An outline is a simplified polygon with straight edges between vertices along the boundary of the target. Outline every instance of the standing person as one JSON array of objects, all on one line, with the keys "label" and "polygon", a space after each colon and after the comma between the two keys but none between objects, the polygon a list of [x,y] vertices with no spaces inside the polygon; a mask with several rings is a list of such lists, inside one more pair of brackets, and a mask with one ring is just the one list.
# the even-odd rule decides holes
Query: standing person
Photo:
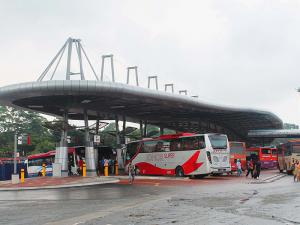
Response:
[{"label": "standing person", "polygon": [[256,179],[259,179],[260,174],[261,170],[261,162],[258,158],[255,164],[256,174]]},{"label": "standing person", "polygon": [[297,178],[298,183],[300,180],[300,164],[298,160],[296,162],[297,174],[296,176]]},{"label": "standing person", "polygon": [[82,175],[83,173],[82,174],[83,168],[83,160],[80,156],[79,165],[79,171],[80,173],[78,174]]},{"label": "standing person", "polygon": [[293,169],[294,178],[294,181],[298,182],[299,180],[299,168],[300,170],[299,162],[297,159],[294,164],[291,166],[295,168],[291,168]]},{"label": "standing person", "polygon": [[248,170],[246,176],[247,178],[250,172],[251,174],[251,178],[253,178],[253,174],[254,166],[253,159],[250,159],[249,163],[247,167],[248,167]]},{"label": "standing person", "polygon": [[241,164],[240,159],[237,159],[236,165],[237,167],[237,174],[238,176],[242,176],[242,168]]},{"label": "standing person", "polygon": [[135,172],[134,164],[133,166],[132,162],[129,162],[128,167],[129,182],[131,184],[133,184],[134,180]]},{"label": "standing person", "polygon": [[297,168],[296,161],[293,160],[295,159],[293,159],[291,167],[292,173],[293,173],[294,181],[295,183],[297,176],[297,169],[296,166]]}]

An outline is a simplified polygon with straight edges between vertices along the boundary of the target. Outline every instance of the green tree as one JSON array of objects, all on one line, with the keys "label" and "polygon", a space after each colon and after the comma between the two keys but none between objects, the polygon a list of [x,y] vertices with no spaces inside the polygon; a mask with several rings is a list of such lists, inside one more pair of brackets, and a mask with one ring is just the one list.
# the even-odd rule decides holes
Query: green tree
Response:
[{"label": "green tree", "polygon": [[[18,146],[18,150],[23,153],[26,154],[31,151],[36,150],[36,146],[39,146],[38,150],[42,151],[46,151],[54,148],[54,140],[52,135],[47,128],[43,127],[43,123],[47,121],[44,117],[40,116],[38,113],[27,111],[22,110],[18,110],[12,107],[0,106],[0,154],[7,155],[7,152],[12,153],[13,148],[14,144],[14,135],[16,131],[19,136],[25,134],[31,136],[31,146],[24,144]],[[39,149],[44,145],[45,149]],[[43,145],[40,143],[44,143]]]}]

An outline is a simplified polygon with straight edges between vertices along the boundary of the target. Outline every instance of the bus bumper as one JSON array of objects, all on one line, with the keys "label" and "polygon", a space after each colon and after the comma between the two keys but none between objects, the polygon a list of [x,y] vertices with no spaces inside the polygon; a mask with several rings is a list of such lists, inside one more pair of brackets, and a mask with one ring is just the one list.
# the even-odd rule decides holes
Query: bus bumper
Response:
[{"label": "bus bumper", "polygon": [[224,173],[231,172],[231,167],[228,167],[224,168],[211,168],[211,173],[214,174],[220,174]]}]

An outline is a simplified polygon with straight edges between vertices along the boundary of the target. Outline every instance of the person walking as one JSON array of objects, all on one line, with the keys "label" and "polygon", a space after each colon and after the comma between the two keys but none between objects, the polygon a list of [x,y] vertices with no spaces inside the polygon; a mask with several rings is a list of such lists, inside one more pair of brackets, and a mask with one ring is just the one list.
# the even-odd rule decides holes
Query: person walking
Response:
[{"label": "person walking", "polygon": [[261,170],[261,162],[258,158],[257,161],[255,163],[256,177],[256,179],[259,179],[260,174]]},{"label": "person walking", "polygon": [[241,164],[240,159],[237,159],[236,164],[237,170],[237,174],[239,177],[242,176],[242,168]]},{"label": "person walking", "polygon": [[291,170],[293,174],[294,182],[296,182],[297,176],[297,170],[296,166],[297,168],[296,161],[293,159],[291,167]]},{"label": "person walking", "polygon": [[253,174],[254,166],[253,159],[249,159],[251,160],[247,162],[247,170],[248,168],[246,176],[248,178],[249,173],[251,173],[251,178],[253,178]]},{"label": "person walking", "polygon": [[129,182],[131,184],[133,184],[135,175],[135,169],[133,164],[131,163],[133,162],[129,162],[128,167]]}]

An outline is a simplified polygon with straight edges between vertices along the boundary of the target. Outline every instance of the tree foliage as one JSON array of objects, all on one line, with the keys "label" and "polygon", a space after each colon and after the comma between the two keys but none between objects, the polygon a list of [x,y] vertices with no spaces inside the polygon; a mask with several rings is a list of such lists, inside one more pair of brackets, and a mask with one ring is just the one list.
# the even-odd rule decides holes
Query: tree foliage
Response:
[{"label": "tree foliage", "polygon": [[42,125],[48,120],[41,116],[37,113],[29,111],[20,110],[13,108],[4,106],[0,106],[0,155],[5,156],[11,156],[13,151],[14,141],[14,135],[16,132],[19,136],[26,135],[30,135],[31,139],[31,145],[23,144],[18,146],[18,150],[25,155],[34,150],[38,152],[42,152],[47,151],[54,149],[55,143],[53,136],[49,130]]}]

